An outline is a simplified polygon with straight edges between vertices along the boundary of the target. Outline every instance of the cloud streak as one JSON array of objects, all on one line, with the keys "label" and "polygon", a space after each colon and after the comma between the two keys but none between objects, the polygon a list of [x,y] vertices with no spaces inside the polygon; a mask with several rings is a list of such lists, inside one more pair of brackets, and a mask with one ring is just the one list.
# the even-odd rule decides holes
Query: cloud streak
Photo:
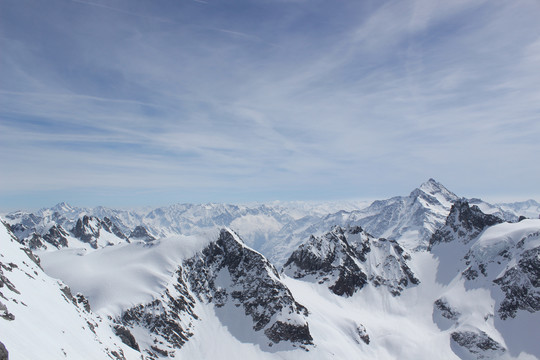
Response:
[{"label": "cloud streak", "polygon": [[210,202],[220,192],[228,201],[383,196],[406,192],[430,176],[455,189],[481,196],[487,182],[496,196],[506,196],[505,191],[536,196],[540,170],[534,166],[540,132],[539,89],[540,27],[537,23],[538,5],[523,1],[509,3],[474,1],[444,3],[387,1],[373,7],[350,1],[332,5],[306,2],[252,3],[237,1],[228,4],[163,1],[159,7],[152,3],[119,1],[113,6],[79,0],[51,2],[48,7],[26,0],[36,8],[3,1],[1,10],[0,65],[0,146],[2,167],[10,169],[0,181],[0,198],[14,200],[13,193],[83,188],[97,193],[122,186],[148,194],[159,193],[163,202],[180,201],[186,196]]}]

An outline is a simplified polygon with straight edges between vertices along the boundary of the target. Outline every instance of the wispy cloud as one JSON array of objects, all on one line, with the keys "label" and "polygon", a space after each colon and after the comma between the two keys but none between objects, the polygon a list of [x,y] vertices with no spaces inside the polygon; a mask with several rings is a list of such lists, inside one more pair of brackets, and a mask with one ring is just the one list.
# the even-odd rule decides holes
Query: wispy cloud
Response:
[{"label": "wispy cloud", "polygon": [[401,193],[432,176],[459,190],[480,192],[487,181],[495,191],[536,191],[540,171],[533,165],[539,149],[540,77],[540,27],[537,23],[538,5],[523,1],[508,3],[477,1],[439,2],[418,0],[413,2],[388,1],[374,5],[350,1],[337,4],[302,2],[221,3],[165,2],[159,4],[121,0],[113,6],[92,0],[51,1],[47,6],[31,0],[24,0],[36,6],[23,6],[18,2],[1,2],[0,73],[0,150],[4,155],[0,161],[9,171],[0,178],[0,195],[42,189],[90,188],[99,189],[128,187],[153,192],[170,190],[175,196],[162,197],[164,202],[181,201],[180,196],[195,191],[203,202],[220,192],[230,194],[229,201],[248,193],[252,200],[299,197],[315,198],[377,196],[382,192]]}]

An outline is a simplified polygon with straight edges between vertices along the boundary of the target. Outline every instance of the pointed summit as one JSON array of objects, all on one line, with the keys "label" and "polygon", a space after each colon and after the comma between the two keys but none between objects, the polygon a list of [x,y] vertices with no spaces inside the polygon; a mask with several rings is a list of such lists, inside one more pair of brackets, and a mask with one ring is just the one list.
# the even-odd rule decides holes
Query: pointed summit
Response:
[{"label": "pointed summit", "polygon": [[66,202],[62,202],[57,204],[53,207],[50,209],[56,212],[69,212],[75,209],[72,206]]},{"label": "pointed summit", "polygon": [[446,187],[432,178],[429,179],[429,180],[425,182],[420,185],[419,189],[429,194],[442,193],[451,193]]},{"label": "pointed summit", "polygon": [[429,180],[420,185],[420,187],[412,191],[410,195],[412,197],[417,197],[426,194],[437,199],[440,203],[448,207],[450,207],[452,203],[458,200],[459,198],[458,196],[449,190],[443,185],[432,178],[429,179]]}]

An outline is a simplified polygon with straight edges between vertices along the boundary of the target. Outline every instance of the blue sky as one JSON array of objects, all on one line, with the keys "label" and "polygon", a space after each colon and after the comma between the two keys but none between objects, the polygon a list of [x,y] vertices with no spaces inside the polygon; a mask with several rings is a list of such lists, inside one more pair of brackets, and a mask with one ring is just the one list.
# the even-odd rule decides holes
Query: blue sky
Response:
[{"label": "blue sky", "polygon": [[91,206],[100,204],[109,206],[162,205],[179,202],[229,202],[377,198],[405,194],[432,176],[460,195],[500,199],[540,198],[540,4],[536,1],[434,1],[213,0],[0,0],[0,205],[3,209],[46,207],[65,200],[76,205]]}]

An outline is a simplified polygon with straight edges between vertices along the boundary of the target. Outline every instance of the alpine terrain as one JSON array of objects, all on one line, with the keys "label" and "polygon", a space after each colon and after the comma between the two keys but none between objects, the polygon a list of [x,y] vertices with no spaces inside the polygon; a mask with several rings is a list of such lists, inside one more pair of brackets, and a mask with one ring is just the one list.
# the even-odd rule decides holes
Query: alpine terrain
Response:
[{"label": "alpine terrain", "polygon": [[295,359],[540,359],[540,203],[531,201],[492,205],[480,199],[461,198],[431,178],[407,195],[371,202],[316,203],[220,204],[180,204],[144,210],[119,210],[102,207],[80,208],[64,203],[34,212],[18,211],[2,215],[0,227],[0,359]]}]

